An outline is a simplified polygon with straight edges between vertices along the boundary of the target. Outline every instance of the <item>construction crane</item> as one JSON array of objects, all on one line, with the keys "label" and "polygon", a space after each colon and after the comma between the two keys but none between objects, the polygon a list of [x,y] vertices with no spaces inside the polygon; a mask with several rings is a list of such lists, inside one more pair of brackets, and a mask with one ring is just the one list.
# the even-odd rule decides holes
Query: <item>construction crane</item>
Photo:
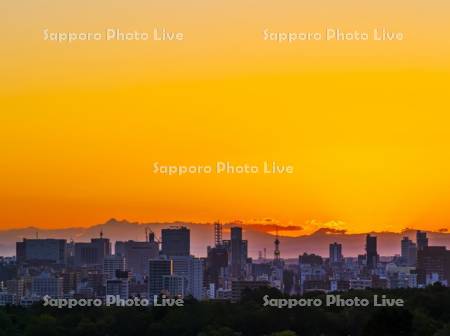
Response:
[{"label": "construction crane", "polygon": [[145,241],[148,242],[155,242],[159,245],[161,244],[160,240],[157,238],[156,237],[155,233],[152,231],[150,227],[145,227]]}]

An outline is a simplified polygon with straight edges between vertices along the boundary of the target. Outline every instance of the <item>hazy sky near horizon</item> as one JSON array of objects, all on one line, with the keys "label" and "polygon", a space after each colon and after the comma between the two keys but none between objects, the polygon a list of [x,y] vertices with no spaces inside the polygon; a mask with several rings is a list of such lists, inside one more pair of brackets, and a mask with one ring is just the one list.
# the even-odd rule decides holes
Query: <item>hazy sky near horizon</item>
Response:
[{"label": "hazy sky near horizon", "polygon": [[[237,220],[262,223],[267,218],[282,225],[300,225],[308,232],[324,226],[356,232],[391,230],[398,231],[406,227],[436,230],[450,227],[450,38],[450,3],[442,0],[420,1],[282,1],[135,1],[72,1],[28,0],[0,3],[0,32],[3,37],[0,56],[0,228],[89,226],[113,217],[139,221],[168,221],[179,220],[203,222]],[[154,161],[174,165],[213,165],[218,161],[259,165],[266,161],[295,166],[293,175],[214,175],[164,176],[151,173]],[[327,27],[371,32],[376,28],[405,33],[404,41],[312,41],[284,43],[263,40],[263,31],[324,31]],[[150,31],[163,27],[172,32],[184,32],[185,41],[92,41],[65,43],[43,41],[43,32],[95,32],[110,29]]]}]

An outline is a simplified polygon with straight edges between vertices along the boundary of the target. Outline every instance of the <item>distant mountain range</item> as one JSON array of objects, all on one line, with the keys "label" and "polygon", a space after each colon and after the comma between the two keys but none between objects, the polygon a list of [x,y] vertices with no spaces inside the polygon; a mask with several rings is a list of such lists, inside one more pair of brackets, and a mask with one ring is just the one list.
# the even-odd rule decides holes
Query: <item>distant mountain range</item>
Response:
[{"label": "distant mountain range", "polygon": [[[123,220],[110,219],[105,223],[84,228],[78,227],[59,229],[41,229],[33,227],[0,231],[0,255],[6,256],[15,254],[15,242],[20,241],[24,238],[62,238],[77,241],[88,241],[94,237],[99,237],[101,231],[105,237],[110,238],[112,242],[119,240],[138,240],[143,241],[145,237],[145,228],[150,228],[160,238],[160,229],[171,226],[185,226],[191,229],[191,253],[197,256],[205,256],[207,246],[213,244],[213,224],[205,224],[181,222],[161,223],[140,223]],[[343,256],[356,256],[364,253],[366,233],[358,234],[348,234],[342,231],[323,228],[309,235],[304,235],[296,237],[280,237],[280,248],[282,257],[293,258],[305,252],[328,256],[329,244],[334,242],[343,243]],[[261,229],[261,225],[242,224],[244,231],[244,239],[249,240],[249,256],[257,257],[259,251],[266,249],[268,259],[273,256],[274,236]],[[400,242],[404,235],[415,241],[416,230],[406,230],[400,233],[386,232],[368,232],[378,237],[378,251],[380,255],[385,256],[400,254]],[[450,247],[450,234],[445,232],[428,232],[430,244]],[[224,229],[224,239],[229,239],[228,225]]]}]

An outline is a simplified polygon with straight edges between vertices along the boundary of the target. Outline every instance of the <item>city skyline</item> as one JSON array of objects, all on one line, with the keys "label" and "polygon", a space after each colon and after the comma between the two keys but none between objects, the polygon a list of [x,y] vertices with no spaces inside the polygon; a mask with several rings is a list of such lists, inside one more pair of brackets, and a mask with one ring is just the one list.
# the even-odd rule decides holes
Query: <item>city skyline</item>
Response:
[{"label": "city skyline", "polygon": [[450,251],[444,246],[432,245],[426,231],[416,231],[414,242],[407,237],[397,241],[401,248],[401,254],[382,259],[382,252],[378,244],[378,235],[366,234],[364,251],[355,258],[345,256],[345,245],[336,242],[330,243],[328,257],[308,252],[298,253],[297,259],[282,258],[279,235],[274,237],[272,258],[261,251],[256,259],[248,255],[248,247],[251,243],[243,233],[242,227],[231,226],[229,235],[224,235],[222,223],[215,223],[210,233],[214,238],[214,245],[206,245],[207,257],[199,257],[191,252],[191,230],[183,226],[166,226],[161,229],[161,241],[149,227],[145,228],[145,241],[116,241],[114,250],[111,240],[105,236],[102,230],[88,242],[68,241],[64,239],[24,239],[16,242],[16,255],[11,258],[0,257],[1,278],[0,285],[0,305],[27,305],[40,302],[46,298],[61,298],[96,299],[114,297],[124,300],[139,298],[152,302],[162,295],[174,298],[192,297],[198,300],[227,300],[238,303],[245,288],[273,287],[287,295],[304,294],[310,292],[332,293],[374,288],[387,289],[410,288],[423,288],[438,283],[447,287],[450,282]]},{"label": "city skyline", "polygon": [[0,65],[0,336],[108,335],[115,336],[294,336],[379,335],[450,336],[450,25],[448,0],[348,1],[137,0],[97,1],[0,1],[0,31],[2,38]]},{"label": "city skyline", "polygon": [[[274,242],[281,243],[281,251],[285,252],[285,241],[279,239],[303,238],[310,237],[313,244],[321,244],[322,253],[317,253],[316,249],[308,252],[308,245],[304,246],[300,243],[298,247],[303,249],[301,253],[310,252],[325,256],[327,252],[328,245],[338,244],[340,253],[347,252],[346,257],[357,257],[363,249],[363,240],[367,237],[374,236],[376,246],[377,237],[382,237],[381,241],[388,235],[390,239],[387,243],[385,240],[381,251],[386,250],[390,251],[379,256],[392,256],[399,255],[403,257],[405,253],[404,242],[415,245],[410,238],[414,238],[417,232],[423,232],[427,235],[426,244],[430,241],[430,234],[437,234],[444,238],[431,238],[432,243],[436,243],[450,248],[450,235],[446,232],[437,232],[408,229],[394,235],[389,232],[369,232],[353,235],[345,232],[323,231],[319,229],[315,234],[297,237],[280,236],[278,230],[265,232],[266,239],[264,245],[258,244],[256,249],[250,237],[249,244],[249,257],[261,257],[262,253],[268,254],[270,259],[270,253],[275,251]],[[188,235],[195,241],[197,229],[192,230],[192,225],[205,228],[193,248],[189,245],[184,247],[177,247],[177,250],[191,250],[196,255],[203,257],[206,253],[197,253],[201,250],[205,251],[205,246],[214,245],[217,237],[210,232],[221,222],[209,224],[185,223],[181,222],[169,223],[159,223],[156,227],[151,224],[140,224],[111,220],[102,225],[91,227],[90,236],[80,239],[74,239],[73,236],[64,238],[57,230],[47,236],[39,235],[39,231],[31,230],[29,236],[23,236],[23,239],[56,239],[84,243],[97,238],[107,238],[112,242],[123,241],[126,236],[125,241],[142,241],[148,237],[148,232],[151,232],[152,238],[160,243],[164,240],[164,234],[170,233],[171,228],[182,227],[188,228]],[[240,227],[247,236],[254,237],[252,233],[251,226],[246,226],[238,222],[220,224],[224,235],[229,236],[233,227]],[[296,258],[295,245],[289,244],[287,256],[282,252],[281,257],[288,258]],[[140,232],[135,237],[126,235],[125,230],[130,229],[130,225],[135,225]],[[354,247],[349,241],[342,238],[356,236],[360,242],[359,249]],[[390,247],[395,244],[395,253],[392,253],[392,249],[386,249],[386,245]],[[163,254],[172,255],[172,252],[162,250]],[[343,245],[352,246],[351,249],[342,249]],[[108,224],[110,232],[114,232],[109,238],[108,234]],[[181,242],[182,238],[175,238],[175,242]],[[424,244],[419,240],[418,248]],[[327,240],[319,240],[326,236]],[[205,232],[208,239],[204,239]],[[401,237],[401,244],[397,244]],[[188,255],[185,251],[181,255]],[[125,227],[120,227],[125,222]],[[171,245],[175,246],[179,243]]]}]

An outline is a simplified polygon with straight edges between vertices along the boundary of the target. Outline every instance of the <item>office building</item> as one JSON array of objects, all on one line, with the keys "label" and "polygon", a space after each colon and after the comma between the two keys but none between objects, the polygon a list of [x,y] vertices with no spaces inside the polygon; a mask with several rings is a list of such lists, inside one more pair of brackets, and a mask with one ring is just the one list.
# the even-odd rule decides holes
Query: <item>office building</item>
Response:
[{"label": "office building", "polygon": [[152,300],[154,296],[160,295],[164,288],[163,283],[163,276],[173,275],[173,264],[172,260],[159,258],[157,259],[153,259],[149,260],[149,264],[148,269],[149,267],[148,282],[148,295],[150,300]]},{"label": "office building", "polygon": [[177,256],[170,258],[173,262],[173,275],[184,276],[187,281],[187,294],[190,295],[199,300],[203,298],[203,262],[201,259],[190,256]]},{"label": "office building", "polygon": [[417,245],[413,242],[407,237],[404,237],[401,242],[401,256],[403,263],[407,266],[415,266],[417,261]]},{"label": "office building", "polygon": [[106,295],[109,296],[119,296],[121,300],[122,299],[128,299],[129,297],[129,273],[125,271],[116,271],[114,278],[106,281]]},{"label": "office building", "polygon": [[107,256],[104,258],[103,269],[103,279],[106,283],[106,281],[114,279],[116,275],[116,271],[126,271],[127,268],[126,261],[125,257],[121,256],[113,255],[115,256]]},{"label": "office building", "polygon": [[77,288],[80,281],[81,275],[79,272],[66,270],[60,275],[63,279],[63,290],[64,294],[76,293]]},{"label": "office building", "polygon": [[167,275],[163,276],[163,291],[167,296],[174,297],[178,297],[183,298],[188,294],[187,289],[188,291],[188,281],[186,277],[185,276],[177,275]]},{"label": "office building", "polygon": [[423,231],[418,230],[416,233],[416,236],[417,250],[420,251],[424,250],[427,246],[428,248],[428,242],[427,233]]},{"label": "office building", "polygon": [[450,282],[450,251],[443,246],[428,246],[418,251],[417,265],[418,281],[419,285],[428,285],[437,282],[439,282],[444,285],[448,285]]},{"label": "office building", "polygon": [[23,239],[23,242],[16,242],[16,250],[17,260],[20,264],[24,262],[33,263],[41,262],[59,264],[65,264],[66,260],[66,239]]},{"label": "office building", "polygon": [[24,281],[21,279],[17,279],[13,280],[10,280],[6,281],[6,283],[7,293],[13,295],[16,301],[14,304],[18,304],[23,296],[25,295],[25,290]]},{"label": "office building", "polygon": [[75,264],[77,267],[88,266],[103,266],[104,258],[111,255],[111,244],[109,239],[101,237],[102,238],[95,238],[88,242],[75,243]]},{"label": "office building", "polygon": [[154,236],[150,235],[148,241],[143,242],[135,241],[124,241],[126,242],[118,241],[115,244],[115,254],[125,257],[127,264],[127,269],[134,275],[139,278],[144,277],[144,275],[148,274],[148,261],[151,259],[156,259],[159,255],[159,248],[158,243],[154,240]]},{"label": "office building", "polygon": [[379,256],[377,252],[377,237],[375,236],[371,236],[369,233],[366,237],[366,265],[369,270],[375,269],[377,267],[379,259]]},{"label": "office building", "polygon": [[331,264],[335,263],[339,263],[343,261],[342,248],[342,244],[339,244],[335,242],[336,243],[330,244],[329,249],[329,261]]},{"label": "office building", "polygon": [[223,242],[224,246],[228,249],[228,255],[229,265],[231,269],[231,276],[236,279],[243,279],[243,272],[246,264],[248,252],[248,242],[242,239],[242,227],[232,227],[230,234],[230,240],[224,240]]},{"label": "office building", "polygon": [[326,272],[323,261],[323,257],[313,254],[309,254],[305,253],[299,256],[299,270],[298,268],[299,278],[300,292],[303,293],[307,290],[316,287],[319,283],[321,287],[326,278]]},{"label": "office building", "polygon": [[215,284],[217,287],[219,284],[219,279],[224,268],[228,267],[228,252],[227,248],[221,245],[214,247],[208,247],[207,253],[205,274],[206,278],[206,284]]},{"label": "office building", "polygon": [[87,284],[88,288],[91,288],[93,293],[97,296],[104,296],[105,294],[105,288],[104,284],[105,284],[103,273],[97,272],[89,272],[87,275]]},{"label": "office building", "polygon": [[386,275],[388,283],[390,289],[401,288],[413,288],[417,287],[417,273],[414,267],[404,266],[398,266],[393,263],[387,265],[386,270]]},{"label": "office building", "polygon": [[190,256],[190,230],[185,227],[172,227],[167,229],[162,229],[162,245],[161,254],[168,257],[177,256]]},{"label": "office building", "polygon": [[63,298],[63,279],[60,277],[53,276],[45,272],[40,275],[32,278],[32,287],[31,291],[33,296],[36,296],[41,298],[48,295],[52,298]]}]

